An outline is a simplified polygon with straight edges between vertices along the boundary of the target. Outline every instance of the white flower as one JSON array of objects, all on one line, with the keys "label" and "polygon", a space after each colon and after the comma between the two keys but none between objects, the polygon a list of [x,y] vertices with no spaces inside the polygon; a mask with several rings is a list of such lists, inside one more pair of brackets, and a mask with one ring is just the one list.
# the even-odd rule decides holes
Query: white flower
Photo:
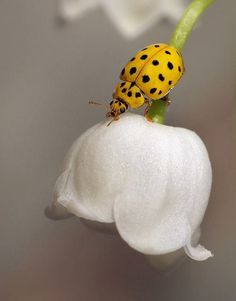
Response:
[{"label": "white flower", "polygon": [[[143,116],[127,113],[107,127],[107,120],[100,123],[87,130],[73,145],[67,157],[62,175],[57,180],[53,205],[48,212],[55,218],[55,208],[61,204],[72,214],[90,220],[105,223],[110,223],[114,222],[121,237],[133,248],[145,254],[154,255],[166,254],[184,248],[187,255],[196,260],[204,260],[211,256],[211,252],[200,245],[191,246],[192,235],[198,231],[206,209],[209,197],[212,179],[212,173],[207,151],[201,139],[193,132],[187,129],[168,126],[149,122]],[[62,213],[62,217],[66,214],[66,210]]]},{"label": "white flower", "polygon": [[133,38],[142,33],[154,24],[165,18],[176,21],[180,18],[185,7],[184,0],[59,0],[59,17],[66,21],[74,20],[76,17],[80,17],[90,10],[101,6],[106,11],[107,15],[116,26],[122,34],[129,38]]}]

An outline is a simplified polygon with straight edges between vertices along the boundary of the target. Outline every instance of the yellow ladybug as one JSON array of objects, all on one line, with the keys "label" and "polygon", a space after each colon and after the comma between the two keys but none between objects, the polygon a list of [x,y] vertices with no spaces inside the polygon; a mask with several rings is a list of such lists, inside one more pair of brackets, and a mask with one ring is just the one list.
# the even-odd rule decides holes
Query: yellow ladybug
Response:
[{"label": "yellow ladybug", "polygon": [[152,44],[139,51],[126,65],[121,72],[120,79],[124,82],[118,83],[113,94],[113,100],[111,101],[107,117],[113,117],[112,121],[119,119],[119,115],[125,112],[129,106],[133,109],[139,108],[140,107],[147,103],[149,104],[149,100],[158,100],[164,98],[180,79],[184,71],[184,66],[182,57],[178,50],[173,47],[166,44]]}]

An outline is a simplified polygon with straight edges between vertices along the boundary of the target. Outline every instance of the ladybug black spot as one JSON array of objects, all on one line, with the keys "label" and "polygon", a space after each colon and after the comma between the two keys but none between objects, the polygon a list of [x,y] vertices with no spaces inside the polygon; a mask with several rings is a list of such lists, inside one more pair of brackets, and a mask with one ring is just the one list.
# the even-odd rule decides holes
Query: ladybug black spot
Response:
[{"label": "ladybug black spot", "polygon": [[169,55],[171,55],[171,53],[167,50],[164,52]]},{"label": "ladybug black spot", "polygon": [[125,84],[125,82],[122,82],[120,85],[120,87],[123,87]]},{"label": "ladybug black spot", "polygon": [[123,94],[124,93],[127,91],[127,88],[124,88],[121,90]]},{"label": "ladybug black spot", "polygon": [[128,104],[127,103],[123,101],[124,106],[125,105],[127,111],[128,107]]},{"label": "ladybug black spot", "polygon": [[154,94],[155,93],[157,89],[155,88],[151,88],[150,91],[151,94]]},{"label": "ladybug black spot", "polygon": [[132,67],[129,72],[130,74],[131,75],[135,73],[136,73],[137,70],[136,67]]},{"label": "ladybug black spot", "polygon": [[143,75],[142,80],[143,83],[146,83],[150,81],[150,77],[147,75]]},{"label": "ladybug black spot", "polygon": [[164,77],[160,72],[159,76],[158,76],[161,81],[164,81],[166,79]]},{"label": "ladybug black spot", "polygon": [[147,55],[143,55],[139,58],[142,60],[144,60],[149,56]]},{"label": "ladybug black spot", "polygon": [[113,99],[110,103],[111,106],[113,103]]},{"label": "ladybug black spot", "polygon": [[135,57],[134,57],[130,59],[130,61],[134,61],[135,59]]},{"label": "ladybug black spot", "polygon": [[135,82],[132,82],[129,88],[130,90],[134,85],[135,87]]},{"label": "ladybug black spot", "polygon": [[132,96],[132,92],[130,91],[126,94],[130,97]]},{"label": "ladybug black spot", "polygon": [[172,83],[171,79],[168,83],[170,86]]},{"label": "ladybug black spot", "polygon": [[121,72],[122,77],[123,76],[125,72],[125,68],[123,68]]},{"label": "ladybug black spot", "polygon": [[158,94],[158,95],[162,94],[162,93],[161,89]]},{"label": "ladybug black spot", "polygon": [[182,67],[178,66],[178,71],[181,72],[181,68]]},{"label": "ladybug black spot", "polygon": [[157,48],[161,46],[157,44],[155,45],[153,46]]},{"label": "ladybug black spot", "polygon": [[153,59],[152,64],[155,66],[159,65],[159,61],[158,60],[154,60]]},{"label": "ladybug black spot", "polygon": [[170,62],[169,61],[167,65],[170,70],[172,70],[174,67],[172,63]]},{"label": "ladybug black spot", "polygon": [[142,51],[146,50],[148,48],[143,48]]},{"label": "ladybug black spot", "polygon": [[141,97],[141,93],[140,92],[136,92],[135,95],[136,99],[137,98]]}]

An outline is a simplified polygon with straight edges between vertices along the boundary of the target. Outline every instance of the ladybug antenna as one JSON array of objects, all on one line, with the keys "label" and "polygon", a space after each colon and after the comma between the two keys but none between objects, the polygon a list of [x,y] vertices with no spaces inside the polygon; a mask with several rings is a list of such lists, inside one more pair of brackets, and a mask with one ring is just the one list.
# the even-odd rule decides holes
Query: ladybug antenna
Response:
[{"label": "ladybug antenna", "polygon": [[108,112],[110,108],[109,107],[109,106],[105,104],[92,101],[89,101],[89,104],[103,106],[106,108],[107,112]]}]

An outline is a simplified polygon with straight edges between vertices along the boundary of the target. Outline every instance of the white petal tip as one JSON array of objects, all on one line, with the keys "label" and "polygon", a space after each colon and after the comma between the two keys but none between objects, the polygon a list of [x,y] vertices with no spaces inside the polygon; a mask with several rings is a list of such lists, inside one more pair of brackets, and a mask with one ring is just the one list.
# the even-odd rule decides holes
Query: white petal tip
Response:
[{"label": "white petal tip", "polygon": [[93,8],[96,8],[98,4],[98,1],[92,0],[69,0],[71,1],[66,0],[62,0],[59,2],[58,11],[58,17],[64,21],[66,22],[70,22],[82,16],[87,13],[87,12]]},{"label": "white petal tip", "polygon": [[200,244],[195,247],[191,246],[191,244],[187,244],[184,248],[186,254],[192,259],[198,261],[203,261],[208,259],[209,258],[214,256],[212,252],[208,250]]},{"label": "white petal tip", "polygon": [[70,22],[74,20],[79,16],[79,12],[75,10],[71,9],[69,8],[71,7],[60,7],[59,9],[58,16],[60,19],[66,22]]},{"label": "white petal tip", "polygon": [[59,220],[68,218],[73,216],[73,214],[69,213],[65,207],[58,203],[53,203],[45,208],[45,213],[46,217],[55,220]]}]

